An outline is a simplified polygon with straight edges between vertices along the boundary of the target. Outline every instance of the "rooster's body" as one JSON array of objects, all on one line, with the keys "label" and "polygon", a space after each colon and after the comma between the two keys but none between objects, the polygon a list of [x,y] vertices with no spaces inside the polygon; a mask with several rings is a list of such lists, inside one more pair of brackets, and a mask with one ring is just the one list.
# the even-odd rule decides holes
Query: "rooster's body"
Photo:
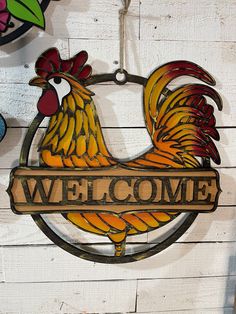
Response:
[{"label": "rooster's body", "polygon": [[[176,89],[167,97],[163,97],[162,93],[172,80],[181,75],[193,76],[213,86],[215,82],[210,75],[193,63],[182,61],[176,61],[165,65],[157,69],[148,79],[144,92],[144,111],[147,128],[153,143],[153,148],[141,156],[122,165],[128,167],[145,169],[162,168],[192,168],[201,166],[196,157],[210,158],[219,165],[221,159],[211,138],[218,140],[219,136],[215,126],[215,119],[213,113],[213,107],[206,102],[205,95],[211,97],[221,110],[221,101],[217,93],[211,88],[205,85],[195,84],[185,85]],[[32,85],[43,85],[45,90],[38,104],[39,111],[46,115],[51,117],[49,125],[40,147],[41,164],[50,167],[62,168],[66,167],[83,169],[92,168],[110,167],[119,164],[110,154],[105,144],[101,127],[92,98],[93,94],[83,85],[91,72],[91,67],[83,65],[87,60],[87,54],[83,51],[70,60],[65,61],[61,60],[58,51],[53,48],[44,53],[38,60],[36,64],[36,71],[40,77],[32,81]],[[99,213],[91,212],[70,213],[65,215],[68,220],[80,228],[95,234],[108,236],[115,244],[115,253],[118,257],[123,254],[127,235],[133,235],[153,230],[174,219],[177,215],[176,213],[148,212],[128,212],[117,214],[104,212]],[[63,84],[64,94],[57,86]]]}]

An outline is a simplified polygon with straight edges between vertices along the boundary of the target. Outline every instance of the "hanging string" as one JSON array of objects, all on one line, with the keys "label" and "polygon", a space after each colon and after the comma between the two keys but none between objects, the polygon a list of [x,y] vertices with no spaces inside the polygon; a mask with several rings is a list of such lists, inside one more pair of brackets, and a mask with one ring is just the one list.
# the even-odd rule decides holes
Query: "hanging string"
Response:
[{"label": "hanging string", "polygon": [[124,67],[125,49],[125,17],[128,12],[129,7],[131,2],[131,0],[122,0],[123,8],[119,11],[120,27],[120,72],[123,73],[124,71]]}]

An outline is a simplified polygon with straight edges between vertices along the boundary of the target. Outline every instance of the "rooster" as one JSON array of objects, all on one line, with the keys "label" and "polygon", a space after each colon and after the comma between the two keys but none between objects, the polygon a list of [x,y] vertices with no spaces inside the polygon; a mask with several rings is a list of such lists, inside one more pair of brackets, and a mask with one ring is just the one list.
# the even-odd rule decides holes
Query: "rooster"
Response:
[{"label": "rooster", "polygon": [[[30,85],[42,87],[43,91],[38,103],[38,111],[45,116],[50,117],[49,125],[39,147],[41,165],[45,167],[64,168],[77,168],[82,169],[111,167],[117,165],[141,169],[180,168],[196,168],[201,167],[199,157],[207,160],[211,158],[216,164],[220,164],[220,157],[212,139],[219,140],[219,135],[215,127],[215,119],[212,105],[208,104],[205,96],[212,98],[221,111],[222,103],[220,97],[211,87],[201,84],[187,84],[175,89],[165,97],[163,95],[168,84],[176,78],[185,75],[192,76],[210,85],[215,85],[214,79],[204,70],[195,64],[187,61],[176,61],[165,64],[154,71],[148,79],[144,91],[144,110],[146,125],[154,146],[147,152],[136,159],[121,163],[111,155],[106,146],[93,98],[94,94],[86,87],[86,81],[91,77],[92,67],[86,64],[88,57],[86,52],[82,51],[69,60],[62,60],[57,48],[51,48],[42,54],[36,62],[36,72],[38,76],[30,81]],[[66,219],[81,229],[99,235],[108,236],[115,246],[115,256],[121,256],[125,254],[125,244],[127,236],[134,235],[150,231],[160,227],[176,218],[178,214],[171,212],[126,212],[118,214],[105,212],[91,212],[70,213],[63,215]]]}]

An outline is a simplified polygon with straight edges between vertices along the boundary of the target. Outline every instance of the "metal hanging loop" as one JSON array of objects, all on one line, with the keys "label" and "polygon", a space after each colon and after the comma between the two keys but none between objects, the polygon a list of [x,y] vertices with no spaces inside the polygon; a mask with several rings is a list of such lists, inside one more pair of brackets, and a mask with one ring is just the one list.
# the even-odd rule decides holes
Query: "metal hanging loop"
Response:
[{"label": "metal hanging loop", "polygon": [[131,0],[122,0],[123,8],[119,10],[120,29],[120,73],[123,73],[124,71],[124,63],[125,41],[125,18],[128,12],[129,7],[131,3]]}]

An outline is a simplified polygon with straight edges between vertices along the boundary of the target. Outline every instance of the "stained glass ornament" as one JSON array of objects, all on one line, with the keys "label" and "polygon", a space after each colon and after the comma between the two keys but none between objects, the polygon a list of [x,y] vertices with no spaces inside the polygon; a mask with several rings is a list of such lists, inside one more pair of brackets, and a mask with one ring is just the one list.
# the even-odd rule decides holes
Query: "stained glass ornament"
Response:
[{"label": "stained glass ornament", "polygon": [[[215,85],[215,81],[210,74],[196,64],[188,61],[173,61],[159,67],[147,78],[123,72],[124,79],[118,80],[119,69],[113,73],[93,75],[91,66],[86,64],[88,57],[87,51],[81,51],[71,59],[63,60],[55,47],[45,52],[38,58],[35,69],[38,76],[30,81],[30,85],[42,87],[42,94],[37,103],[38,112],[27,133],[23,145],[20,158],[20,166],[12,171],[10,184],[8,190],[13,211],[18,214],[30,214],[41,229],[53,242],[74,255],[93,261],[109,263],[119,263],[136,261],[160,252],[179,238],[193,222],[199,212],[208,213],[216,209],[220,192],[218,172],[210,167],[210,160],[220,165],[220,157],[214,141],[219,141],[213,105],[208,104],[208,98],[212,99],[218,109],[222,111],[222,101],[219,95],[211,86]],[[123,162],[113,157],[106,145],[90,86],[102,82],[112,82],[122,86],[129,82],[141,85],[143,89],[143,109],[146,125],[153,147],[136,158]],[[108,254],[88,251],[69,242],[68,238],[51,225],[45,217],[59,212],[62,218],[77,229],[108,238],[114,245],[113,253]],[[159,243],[136,252],[127,253],[126,241],[129,237],[165,228],[169,223],[172,227],[166,236],[161,238]],[[50,117],[49,123],[42,140],[38,145],[39,165],[32,167],[29,163],[29,151],[36,132],[45,117]],[[184,75],[196,78],[206,84],[189,83],[173,89],[168,88],[172,81]]]}]

